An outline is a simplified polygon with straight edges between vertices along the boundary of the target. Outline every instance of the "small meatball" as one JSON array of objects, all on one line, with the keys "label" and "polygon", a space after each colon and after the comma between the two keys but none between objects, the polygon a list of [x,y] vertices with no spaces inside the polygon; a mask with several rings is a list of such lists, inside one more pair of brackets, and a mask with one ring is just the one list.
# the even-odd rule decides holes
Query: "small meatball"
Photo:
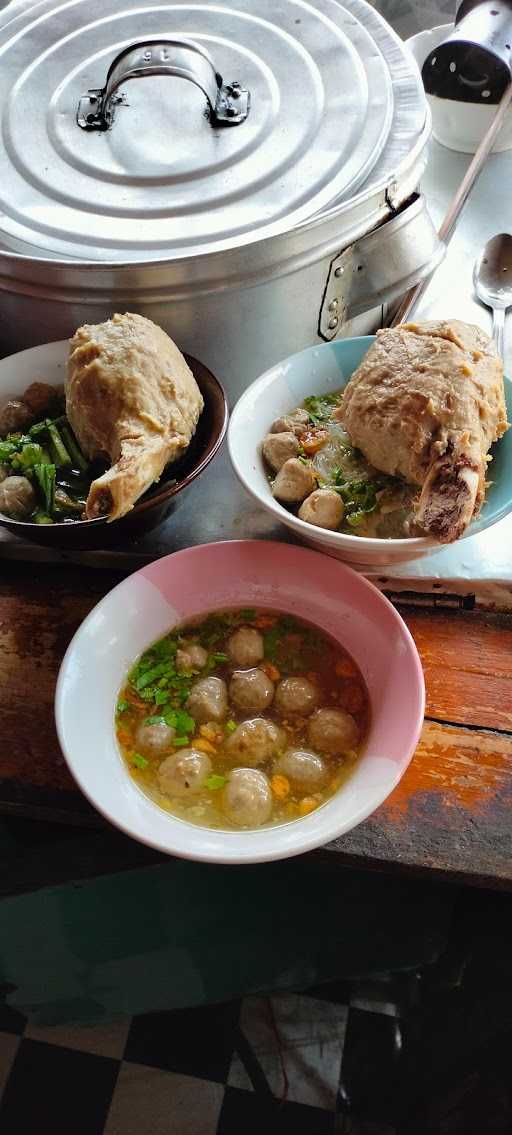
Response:
[{"label": "small meatball", "polygon": [[230,775],[227,785],[223,791],[222,804],[224,812],[231,822],[241,827],[257,827],[269,820],[272,810],[272,795],[269,782],[265,774],[258,770],[249,768],[237,768]]},{"label": "small meatball", "polygon": [[175,753],[165,759],[160,766],[158,772],[158,781],[161,792],[169,796],[184,797],[199,793],[204,786],[212,768],[210,758],[203,752],[189,748]]},{"label": "small meatball", "polygon": [[13,519],[20,520],[26,520],[30,515],[36,506],[37,500],[35,491],[28,478],[21,476],[8,476],[0,485],[0,511]]},{"label": "small meatball", "polygon": [[7,434],[22,431],[34,422],[34,416],[30,409],[24,402],[17,400],[9,400],[0,412],[0,436],[2,437]]},{"label": "small meatball", "polygon": [[264,657],[264,645],[263,638],[258,630],[248,627],[241,627],[229,637],[227,644],[227,651],[231,660],[237,667],[248,668],[256,666]]},{"label": "small meatball", "polygon": [[283,775],[290,781],[292,788],[299,791],[308,790],[313,790],[322,786],[327,776],[327,769],[322,757],[316,753],[306,749],[296,748],[289,748],[274,762],[274,772]]},{"label": "small meatball", "polygon": [[267,434],[262,444],[262,451],[264,459],[274,472],[278,472],[287,460],[296,456],[299,451],[299,443],[294,433],[290,432]]},{"label": "small meatball", "polygon": [[224,753],[237,764],[242,764],[247,767],[256,767],[276,755],[278,751],[284,747],[285,741],[285,733],[273,722],[258,717],[241,723],[225,742]]},{"label": "small meatball", "polygon": [[335,708],[321,708],[314,713],[308,723],[308,742],[317,750],[331,754],[338,754],[355,747],[359,740],[359,730],[357,724],[351,715],[343,710]]},{"label": "small meatball", "polygon": [[260,711],[268,707],[272,702],[274,695],[274,685],[262,669],[255,668],[251,669],[235,671],[230,682],[229,693],[231,699],[237,707],[243,710],[255,710]]},{"label": "small meatball", "polygon": [[135,745],[138,752],[145,756],[150,757],[161,755],[171,747],[175,734],[175,730],[163,722],[150,725],[140,724],[137,729],[135,735]]},{"label": "small meatball", "polygon": [[39,382],[34,382],[28,387],[23,396],[23,401],[30,409],[32,418],[36,420],[44,417],[56,399],[57,393],[53,387],[47,384]]},{"label": "small meatball", "polygon": [[304,432],[309,423],[309,415],[304,409],[298,408],[287,415],[277,419],[273,422],[269,433],[276,434],[288,432],[292,432],[296,437]]},{"label": "small meatball", "polygon": [[316,476],[313,468],[297,458],[292,458],[287,460],[278,473],[272,487],[272,493],[275,498],[286,503],[296,503],[303,500],[312,493],[316,484]]},{"label": "small meatball", "polygon": [[339,494],[333,490],[325,489],[317,489],[306,498],[299,509],[298,516],[302,520],[319,527],[332,530],[338,529],[344,514],[344,506]]},{"label": "small meatball", "polygon": [[315,685],[306,678],[297,676],[282,679],[277,686],[275,702],[276,708],[284,715],[308,715],[316,708],[319,698],[318,691]]},{"label": "small meatball", "polygon": [[177,650],[176,655],[176,667],[179,672],[185,671],[200,670],[206,666],[208,659],[208,652],[198,644],[194,643],[190,643]]},{"label": "small meatball", "polygon": [[221,721],[226,717],[228,708],[227,690],[226,683],[218,677],[210,676],[199,680],[193,685],[185,707],[198,724]]}]

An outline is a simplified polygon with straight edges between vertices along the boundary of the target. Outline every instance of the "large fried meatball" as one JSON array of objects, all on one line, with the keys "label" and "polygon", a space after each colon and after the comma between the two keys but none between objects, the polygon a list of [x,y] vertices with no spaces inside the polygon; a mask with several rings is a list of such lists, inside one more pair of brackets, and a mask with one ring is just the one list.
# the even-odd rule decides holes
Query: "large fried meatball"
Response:
[{"label": "large fried meatball", "polygon": [[317,687],[307,678],[298,676],[291,676],[281,680],[276,688],[275,703],[276,707],[284,716],[293,715],[308,715],[316,708],[319,698]]},{"label": "large fried meatball", "polygon": [[259,718],[254,718],[241,723],[226,741],[224,748],[226,755],[236,763],[249,767],[256,767],[274,756],[284,746],[286,734],[274,722]]},{"label": "large fried meatball", "polygon": [[359,730],[357,724],[352,716],[344,710],[335,708],[320,708],[312,715],[308,723],[308,740],[312,747],[322,752],[336,754],[355,748],[359,740]]},{"label": "large fried meatball", "polygon": [[200,679],[193,685],[185,707],[195,721],[201,724],[205,724],[212,721],[222,721],[227,715],[228,704],[226,683],[218,677],[212,676]]},{"label": "large fried meatball", "polygon": [[210,758],[203,752],[191,748],[179,751],[166,758],[159,767],[157,776],[159,787],[162,793],[170,796],[183,797],[194,795],[200,792],[212,769]]},{"label": "large fried meatball", "polygon": [[270,818],[272,810],[272,795],[268,779],[260,770],[248,768],[236,768],[230,775],[226,786],[223,791],[222,804],[224,812],[231,822],[241,827],[258,827],[264,823]]},{"label": "large fried meatball", "polygon": [[274,695],[274,684],[262,670],[257,668],[235,671],[230,682],[229,693],[230,698],[240,710],[260,711],[268,707],[272,702]]},{"label": "large fried meatball", "polygon": [[250,627],[243,626],[232,633],[227,642],[227,652],[233,664],[241,668],[255,667],[264,658],[264,645],[263,638],[259,631]]}]

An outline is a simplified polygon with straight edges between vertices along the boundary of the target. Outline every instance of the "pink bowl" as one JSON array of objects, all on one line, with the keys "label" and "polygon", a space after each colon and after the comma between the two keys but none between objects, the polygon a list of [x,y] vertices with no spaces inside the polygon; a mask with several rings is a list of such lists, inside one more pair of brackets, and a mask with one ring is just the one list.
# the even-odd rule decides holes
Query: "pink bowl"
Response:
[{"label": "pink bowl", "polygon": [[[392,605],[373,585],[340,562],[319,553],[292,545],[263,541],[239,541],[198,546],[164,557],[126,579],[99,603],[75,634],[61,666],[56,695],[56,720],[60,742],[70,770],[87,798],[113,823],[142,842],[167,852],[198,860],[239,863],[278,859],[308,851],[350,830],[379,806],[398,783],[411,759],[419,737],[424,713],[424,683],[420,661],[409,631]],[[114,734],[114,708],[124,676],[137,655],[176,624],[209,611],[250,605],[289,612],[313,623],[340,641],[360,667],[371,697],[371,725],[363,755],[339,793],[311,815],[282,826],[251,831],[209,831],[173,817],[146,798],[130,778],[119,755]]]}]

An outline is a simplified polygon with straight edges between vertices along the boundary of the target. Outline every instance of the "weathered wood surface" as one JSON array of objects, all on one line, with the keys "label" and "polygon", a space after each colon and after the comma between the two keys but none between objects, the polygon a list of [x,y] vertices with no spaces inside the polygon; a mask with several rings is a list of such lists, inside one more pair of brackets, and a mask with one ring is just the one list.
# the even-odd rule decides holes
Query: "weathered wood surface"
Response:
[{"label": "weathered wood surface", "polygon": [[[416,641],[425,671],[427,690],[427,716],[420,744],[408,771],[395,792],[369,820],[329,847],[341,862],[421,872],[496,886],[512,886],[512,616],[406,607],[402,612]],[[53,718],[53,698],[58,668],[69,640],[82,619],[119,576],[73,568],[33,568],[5,564],[0,570],[0,811],[96,824],[102,823],[75,788],[59,749]]]}]

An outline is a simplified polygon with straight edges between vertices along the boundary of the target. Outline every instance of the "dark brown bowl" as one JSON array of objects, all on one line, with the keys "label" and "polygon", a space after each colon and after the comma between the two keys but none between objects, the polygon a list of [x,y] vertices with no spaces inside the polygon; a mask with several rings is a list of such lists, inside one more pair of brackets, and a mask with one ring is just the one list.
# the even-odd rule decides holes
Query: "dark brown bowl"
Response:
[{"label": "dark brown bowl", "polygon": [[204,365],[190,356],[184,355],[193,373],[204,400],[204,405],[194,437],[183,458],[169,466],[164,472],[158,484],[149,490],[126,516],[110,523],[104,518],[85,521],[73,521],[48,525],[38,525],[31,522],[17,521],[0,514],[0,523],[16,535],[37,544],[58,548],[77,550],[93,550],[120,546],[157,527],[181,504],[183,491],[202,473],[218,451],[225,435],[228,421],[228,407],[226,395],[220,383]]}]

